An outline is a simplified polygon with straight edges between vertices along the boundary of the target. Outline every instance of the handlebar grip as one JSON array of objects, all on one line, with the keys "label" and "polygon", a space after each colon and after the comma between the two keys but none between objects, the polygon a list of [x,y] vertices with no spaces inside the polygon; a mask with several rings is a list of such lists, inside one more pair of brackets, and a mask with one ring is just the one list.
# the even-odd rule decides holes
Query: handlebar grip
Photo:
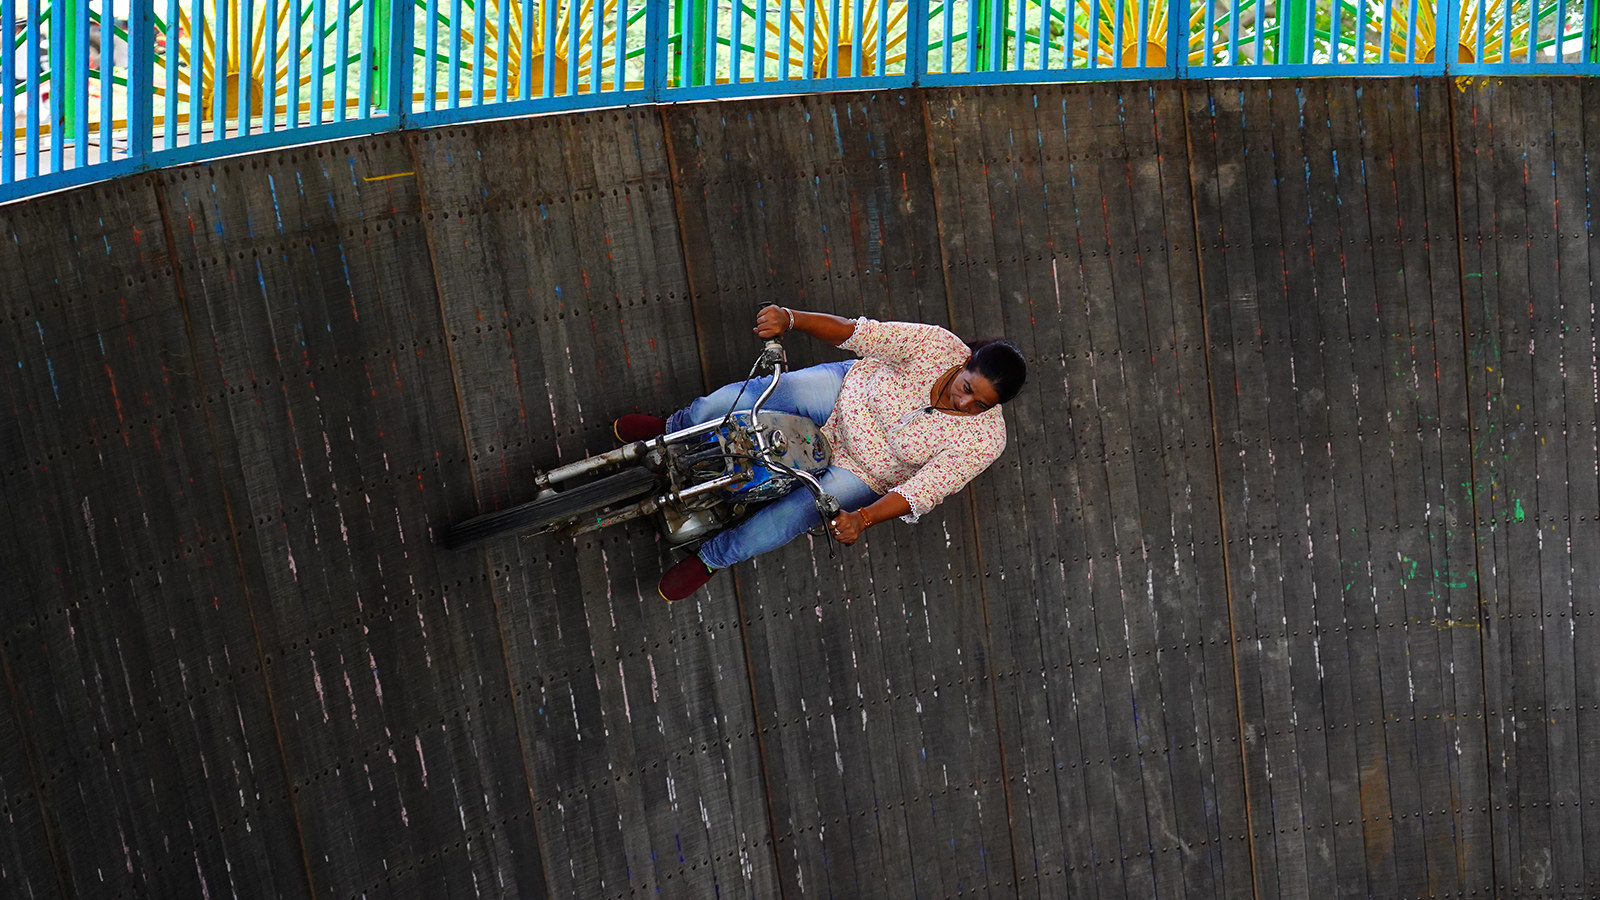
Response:
[{"label": "handlebar grip", "polygon": [[764,367],[769,368],[775,365],[787,366],[787,356],[782,341],[776,338],[765,339],[764,349],[761,360]]}]

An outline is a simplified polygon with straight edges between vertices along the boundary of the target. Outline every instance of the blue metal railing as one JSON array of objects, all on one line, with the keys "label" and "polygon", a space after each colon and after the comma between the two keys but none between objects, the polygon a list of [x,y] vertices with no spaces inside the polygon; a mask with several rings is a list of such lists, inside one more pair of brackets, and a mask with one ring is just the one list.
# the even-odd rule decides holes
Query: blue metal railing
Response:
[{"label": "blue metal railing", "polygon": [[537,112],[684,100],[846,89],[1078,80],[1264,76],[1600,73],[1594,0],[1057,0],[175,0],[0,0],[7,45],[0,57],[0,123],[9,128],[10,146],[0,157],[0,201],[156,167],[310,141]]}]

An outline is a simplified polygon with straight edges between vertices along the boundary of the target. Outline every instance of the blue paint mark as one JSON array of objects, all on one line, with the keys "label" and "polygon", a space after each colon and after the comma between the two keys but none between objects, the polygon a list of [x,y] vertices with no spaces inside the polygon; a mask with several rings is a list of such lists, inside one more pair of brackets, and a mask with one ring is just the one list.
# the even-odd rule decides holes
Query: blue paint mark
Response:
[{"label": "blue paint mark", "polygon": [[270,173],[268,173],[269,189],[272,201],[277,228],[280,233],[283,231],[283,224],[280,205],[276,188],[275,177]]},{"label": "blue paint mark", "polygon": [[[45,361],[46,361],[53,393],[59,406],[60,403],[59,388],[56,379],[53,366],[53,362],[47,353]],[[42,322],[36,321],[36,325],[41,341],[41,346],[45,345],[45,338],[42,326]]]},{"label": "blue paint mark", "polygon": [[269,296],[268,289],[264,279],[264,272],[258,259],[256,263],[256,271],[258,287],[261,292],[263,297]]}]

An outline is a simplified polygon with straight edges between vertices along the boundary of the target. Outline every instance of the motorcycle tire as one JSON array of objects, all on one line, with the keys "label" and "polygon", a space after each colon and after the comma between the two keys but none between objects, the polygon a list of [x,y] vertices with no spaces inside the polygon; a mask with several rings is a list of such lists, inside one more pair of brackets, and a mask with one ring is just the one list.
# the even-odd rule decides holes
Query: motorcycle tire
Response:
[{"label": "motorcycle tire", "polygon": [[450,527],[444,536],[443,545],[452,549],[510,532],[540,533],[551,526],[601,510],[613,504],[645,493],[657,483],[655,474],[644,468],[636,467],[506,509],[477,516]]}]

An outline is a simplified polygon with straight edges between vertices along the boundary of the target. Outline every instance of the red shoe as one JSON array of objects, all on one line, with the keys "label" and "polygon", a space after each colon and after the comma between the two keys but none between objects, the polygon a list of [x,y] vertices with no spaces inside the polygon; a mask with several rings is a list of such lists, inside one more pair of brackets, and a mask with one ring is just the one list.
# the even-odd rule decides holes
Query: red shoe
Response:
[{"label": "red shoe", "polygon": [[666,430],[666,419],[659,417],[640,414],[627,414],[615,420],[613,424],[614,435],[621,443],[630,443],[647,440],[663,435]]},{"label": "red shoe", "polygon": [[688,597],[705,585],[717,571],[707,567],[697,554],[691,554],[664,572],[658,585],[658,592],[666,601],[677,601]]}]

